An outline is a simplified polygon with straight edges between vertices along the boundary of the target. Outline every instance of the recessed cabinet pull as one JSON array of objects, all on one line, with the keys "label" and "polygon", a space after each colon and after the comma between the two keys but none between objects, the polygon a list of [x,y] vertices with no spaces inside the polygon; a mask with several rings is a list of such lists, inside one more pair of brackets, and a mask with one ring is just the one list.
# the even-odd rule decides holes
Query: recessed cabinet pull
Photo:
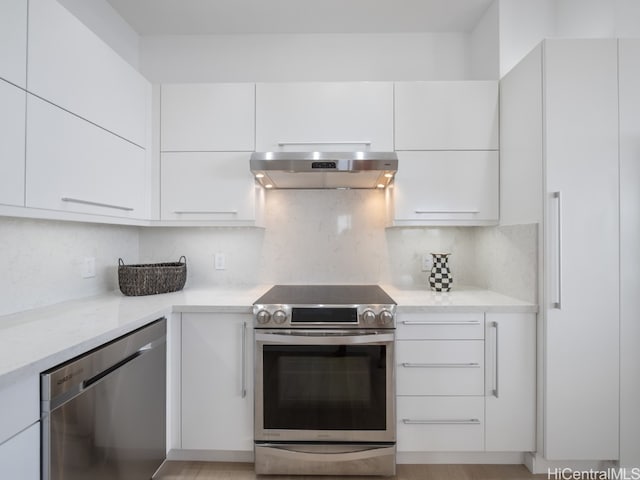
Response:
[{"label": "recessed cabinet pull", "polygon": [[126,211],[133,211],[135,208],[130,207],[104,203],[81,199],[69,197],[61,197],[61,200],[64,202],[74,203],[95,206],[97,206],[114,209]]},{"label": "recessed cabinet pull", "polygon": [[406,362],[401,364],[401,366],[407,368],[479,368],[480,364],[476,362],[468,363],[410,363]]},{"label": "recessed cabinet pull", "polygon": [[555,302],[552,302],[552,308],[560,310],[562,305],[562,208],[561,191],[551,193],[553,198],[557,199],[557,276],[557,298]]},{"label": "recessed cabinet pull", "polygon": [[498,322],[494,321],[490,324],[495,330],[495,342],[494,349],[495,347],[494,358],[494,381],[493,385],[492,394],[497,398],[499,398],[499,355],[499,329]]},{"label": "recessed cabinet pull", "polygon": [[408,425],[446,425],[450,424],[452,425],[477,424],[481,423],[479,419],[472,418],[470,419],[408,419],[404,418],[406,419],[402,419],[402,423]]},{"label": "recessed cabinet pull", "polygon": [[368,140],[360,140],[358,141],[279,141],[277,146],[296,145],[368,145],[368,146],[372,144],[372,141]]},{"label": "recessed cabinet pull", "polygon": [[476,214],[480,211],[476,209],[470,210],[427,210],[419,209],[414,211],[414,213],[419,214]]},{"label": "recessed cabinet pull", "polygon": [[239,212],[236,210],[226,210],[228,211],[222,210],[174,210],[173,213],[176,214],[224,214],[235,215]]},{"label": "recessed cabinet pull", "polygon": [[247,322],[243,322],[242,328],[241,345],[241,353],[242,357],[241,366],[241,396],[244,400],[247,394],[246,381],[246,342],[247,326]]},{"label": "recessed cabinet pull", "polygon": [[433,325],[431,326],[440,325],[480,325],[481,322],[477,320],[473,320],[469,321],[402,321],[401,323],[405,325]]}]

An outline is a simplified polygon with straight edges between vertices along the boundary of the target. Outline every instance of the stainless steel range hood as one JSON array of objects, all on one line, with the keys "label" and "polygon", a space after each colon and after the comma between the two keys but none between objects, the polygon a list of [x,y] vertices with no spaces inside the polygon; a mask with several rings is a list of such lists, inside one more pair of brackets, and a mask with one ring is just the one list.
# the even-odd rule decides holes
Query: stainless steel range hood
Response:
[{"label": "stainless steel range hood", "polygon": [[392,182],[398,167],[398,159],[395,152],[370,152],[256,152],[251,155],[250,162],[250,168],[257,181],[266,188],[281,189],[338,189],[342,188],[361,189],[367,189],[384,188]]}]

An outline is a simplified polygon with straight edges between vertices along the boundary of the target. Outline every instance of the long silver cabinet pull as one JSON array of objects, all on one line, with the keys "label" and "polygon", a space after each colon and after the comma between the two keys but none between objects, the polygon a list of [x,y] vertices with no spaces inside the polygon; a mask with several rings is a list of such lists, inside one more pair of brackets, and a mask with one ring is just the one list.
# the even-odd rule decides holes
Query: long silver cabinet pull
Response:
[{"label": "long silver cabinet pull", "polygon": [[475,209],[473,210],[415,210],[414,213],[419,214],[475,214],[479,213],[479,210]]},{"label": "long silver cabinet pull", "polygon": [[114,209],[126,211],[133,211],[135,208],[130,207],[104,203],[81,199],[69,197],[61,197],[61,200],[64,202],[74,203],[95,206],[97,206]]},{"label": "long silver cabinet pull", "polygon": [[242,387],[241,394],[242,398],[245,398],[247,394],[246,383],[246,342],[247,326],[247,322],[243,322],[242,329],[241,348],[242,362],[241,369],[242,367],[241,377],[241,381]]},{"label": "long silver cabinet pull", "polygon": [[561,192],[557,191],[552,194],[553,198],[557,199],[557,301],[552,303],[552,308],[561,310],[562,305],[562,243],[562,199]]},{"label": "long silver cabinet pull", "polygon": [[495,330],[495,341],[494,350],[495,348],[494,357],[494,380],[492,392],[495,398],[499,398],[499,327],[498,322],[494,321],[490,324]]},{"label": "long silver cabinet pull", "polygon": [[468,363],[406,363],[401,363],[401,366],[407,368],[476,368],[480,367],[480,364],[476,362]]},{"label": "long silver cabinet pull", "polygon": [[277,146],[296,145],[371,145],[373,141],[367,140],[356,140],[354,141],[279,141]]},{"label": "long silver cabinet pull", "polygon": [[226,214],[235,215],[239,212],[236,210],[221,211],[213,210],[174,210],[173,213],[176,214]]},{"label": "long silver cabinet pull", "polygon": [[481,322],[477,320],[473,320],[469,321],[402,321],[401,323],[404,325],[433,325],[431,326],[440,325],[479,325]]},{"label": "long silver cabinet pull", "polygon": [[404,418],[406,419],[402,419],[402,423],[408,425],[441,425],[454,424],[458,425],[469,424],[479,424],[481,423],[479,419],[472,418],[470,419],[408,419]]}]

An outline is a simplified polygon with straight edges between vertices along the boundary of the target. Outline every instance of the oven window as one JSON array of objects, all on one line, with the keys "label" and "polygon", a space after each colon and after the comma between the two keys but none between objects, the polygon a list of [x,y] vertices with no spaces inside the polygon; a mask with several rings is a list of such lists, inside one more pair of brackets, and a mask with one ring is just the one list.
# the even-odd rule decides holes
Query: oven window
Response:
[{"label": "oven window", "polygon": [[311,345],[298,346],[285,345],[263,345],[264,429],[341,430],[386,430],[386,349],[385,345],[337,346]]}]

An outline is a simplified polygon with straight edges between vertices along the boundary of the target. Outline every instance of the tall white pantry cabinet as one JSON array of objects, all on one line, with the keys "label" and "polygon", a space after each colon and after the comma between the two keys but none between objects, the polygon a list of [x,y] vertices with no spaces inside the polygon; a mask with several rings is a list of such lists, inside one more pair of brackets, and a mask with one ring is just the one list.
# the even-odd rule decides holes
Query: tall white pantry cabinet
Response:
[{"label": "tall white pantry cabinet", "polygon": [[632,342],[640,337],[638,322],[638,273],[640,161],[640,42],[623,40],[553,40],[545,40],[501,80],[501,224],[537,223],[540,227],[539,250],[540,279],[539,366],[539,402],[538,449],[546,461],[620,461],[621,466],[640,465],[639,379],[637,375],[638,355]]}]

